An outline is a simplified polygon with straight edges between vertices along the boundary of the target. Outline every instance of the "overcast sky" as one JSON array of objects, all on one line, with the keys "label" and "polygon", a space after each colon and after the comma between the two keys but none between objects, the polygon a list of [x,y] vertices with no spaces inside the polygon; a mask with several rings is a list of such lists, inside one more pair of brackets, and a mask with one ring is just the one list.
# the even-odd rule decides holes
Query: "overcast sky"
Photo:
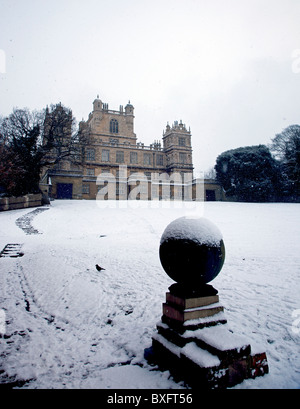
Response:
[{"label": "overcast sky", "polygon": [[130,100],[135,108],[135,131],[139,140],[148,145],[161,137],[166,124],[180,119],[191,128],[195,169],[201,171],[214,166],[216,157],[225,150],[247,145],[268,144],[275,135],[291,124],[300,124],[300,0],[63,0],[0,0],[0,115],[8,115],[14,107],[40,109],[52,103],[61,102],[72,109],[77,120],[87,119],[97,93],[101,100],[109,104],[109,109],[118,109]]}]

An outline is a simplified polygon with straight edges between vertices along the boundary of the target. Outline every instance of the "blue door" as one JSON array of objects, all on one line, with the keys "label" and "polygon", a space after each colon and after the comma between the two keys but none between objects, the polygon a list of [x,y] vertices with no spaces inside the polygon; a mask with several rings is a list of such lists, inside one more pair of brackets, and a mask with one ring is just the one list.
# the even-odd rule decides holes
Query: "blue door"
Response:
[{"label": "blue door", "polygon": [[72,199],[73,185],[74,184],[58,183],[57,186],[57,199]]}]

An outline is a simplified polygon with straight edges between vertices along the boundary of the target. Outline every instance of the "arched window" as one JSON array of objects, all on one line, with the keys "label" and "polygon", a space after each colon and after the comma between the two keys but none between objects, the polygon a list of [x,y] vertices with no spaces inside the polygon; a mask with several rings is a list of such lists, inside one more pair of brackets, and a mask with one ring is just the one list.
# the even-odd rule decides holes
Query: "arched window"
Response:
[{"label": "arched window", "polygon": [[113,118],[110,122],[110,132],[113,133],[118,133],[119,129],[118,128],[118,121],[114,119]]}]

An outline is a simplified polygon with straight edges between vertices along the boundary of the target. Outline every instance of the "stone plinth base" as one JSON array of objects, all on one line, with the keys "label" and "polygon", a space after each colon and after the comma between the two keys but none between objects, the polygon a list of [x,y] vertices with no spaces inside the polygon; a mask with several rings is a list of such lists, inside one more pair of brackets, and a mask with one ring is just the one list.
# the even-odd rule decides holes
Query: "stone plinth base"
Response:
[{"label": "stone plinth base", "polygon": [[223,308],[219,303],[219,299],[217,295],[201,297],[181,297],[177,294],[167,293],[166,301],[163,305],[163,315],[161,321],[157,325],[157,333],[152,339],[152,347],[145,351],[145,357],[151,363],[158,365],[161,369],[170,371],[176,380],[184,380],[190,387],[207,389],[232,387],[246,379],[264,375],[269,371],[265,352],[252,349],[247,340],[233,333],[228,326],[224,315]]}]

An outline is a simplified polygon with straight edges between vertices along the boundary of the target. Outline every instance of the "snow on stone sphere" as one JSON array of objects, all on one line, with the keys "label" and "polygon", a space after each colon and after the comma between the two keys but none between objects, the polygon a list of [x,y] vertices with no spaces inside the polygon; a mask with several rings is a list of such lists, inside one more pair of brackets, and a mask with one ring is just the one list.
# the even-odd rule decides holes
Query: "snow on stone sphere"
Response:
[{"label": "snow on stone sphere", "polygon": [[166,228],[161,238],[159,253],[162,266],[169,277],[181,285],[188,286],[194,290],[198,290],[217,276],[221,270],[225,259],[225,247],[220,230],[210,221],[204,218],[189,217],[185,216],[177,219],[170,223]]},{"label": "snow on stone sphere", "polygon": [[173,239],[190,240],[194,241],[200,244],[206,244],[210,246],[218,246],[223,238],[221,232],[217,226],[209,220],[205,218],[199,218],[189,216],[185,216],[175,220],[168,225],[165,230],[161,238],[161,244],[165,241],[169,239]]}]

